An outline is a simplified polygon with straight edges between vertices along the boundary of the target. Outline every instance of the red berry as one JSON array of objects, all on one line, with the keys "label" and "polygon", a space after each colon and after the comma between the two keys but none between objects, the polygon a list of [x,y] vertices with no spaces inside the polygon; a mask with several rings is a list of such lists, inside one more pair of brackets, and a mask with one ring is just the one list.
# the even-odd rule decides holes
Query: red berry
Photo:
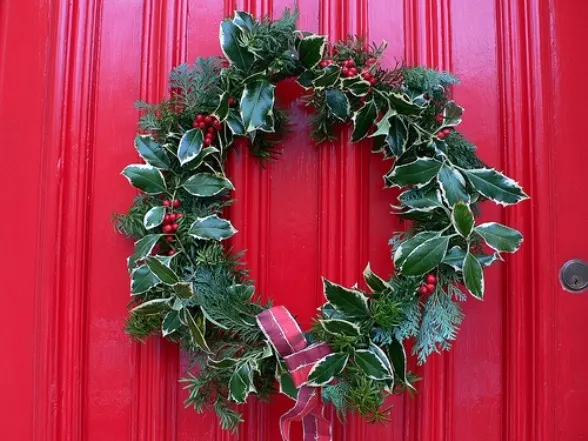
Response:
[{"label": "red berry", "polygon": [[429,293],[427,286],[422,286],[418,289],[418,293],[422,295],[425,295]]},{"label": "red berry", "polygon": [[375,78],[372,76],[369,81],[372,86],[374,86],[378,83],[377,82],[376,78]]},{"label": "red berry", "polygon": [[345,63],[347,64],[344,64],[348,67],[352,67],[356,64],[355,63],[353,59],[347,59]]},{"label": "red berry", "polygon": [[236,103],[236,101],[234,97],[230,97],[229,96],[228,101],[229,106],[234,106]]},{"label": "red berry", "polygon": [[439,123],[442,123],[444,119],[442,114],[437,114],[435,117],[435,121]]},{"label": "red berry", "polygon": [[210,138],[213,140],[216,138],[216,132],[210,132],[208,133],[207,133],[205,137]]},{"label": "red berry", "polygon": [[216,131],[215,127],[211,127],[213,126],[209,127],[208,127],[207,131],[208,133],[212,133],[216,132]]},{"label": "red berry", "polygon": [[173,206],[174,208],[178,208],[181,204],[181,202],[180,201],[176,199],[176,200],[173,201]]},{"label": "red berry", "polygon": [[169,200],[164,200],[163,202],[163,206],[168,207],[172,206],[171,205],[171,201]]},{"label": "red berry", "polygon": [[451,131],[451,130],[447,128],[443,130],[443,134],[446,136],[450,135]]},{"label": "red berry", "polygon": [[321,68],[325,68],[327,65],[326,60],[322,60],[321,62],[320,60],[319,67]]},{"label": "red berry", "polygon": [[202,129],[206,128],[206,124],[203,120],[202,122],[198,123],[198,127],[201,129]]},{"label": "red berry", "polygon": [[427,290],[431,293],[435,291],[435,285],[433,284],[427,284],[426,286]]},{"label": "red berry", "polygon": [[211,116],[207,115],[204,119],[204,121],[206,124],[210,124],[212,121],[212,120]]},{"label": "red berry", "polygon": [[173,229],[172,225],[167,224],[162,227],[162,231],[164,234],[168,234],[172,232],[173,230]]},{"label": "red berry", "polygon": [[219,130],[221,127],[221,122],[217,120],[214,120],[213,123],[213,127],[217,130]]},{"label": "red berry", "polygon": [[170,243],[174,241],[174,236],[166,236],[166,240]]},{"label": "red berry", "polygon": [[200,122],[204,120],[204,116],[202,114],[198,114],[196,117],[196,121],[199,122]]},{"label": "red berry", "polygon": [[171,223],[172,231],[174,232],[178,230],[179,226],[177,223],[173,223],[172,225]]},{"label": "red berry", "polygon": [[168,256],[172,256],[176,253],[175,252],[173,249],[167,252]]},{"label": "red berry", "polygon": [[182,218],[183,216],[183,214],[179,212],[176,212],[174,218],[174,220],[177,220]]},{"label": "red berry", "polygon": [[429,284],[433,284],[433,285],[437,283],[437,279],[435,275],[433,274],[428,274],[425,279],[426,283]]},{"label": "red berry", "polygon": [[351,76],[355,76],[357,73],[357,68],[353,67],[352,66],[349,70]]},{"label": "red berry", "polygon": [[166,214],[164,218],[164,224],[168,224],[173,222],[175,219],[175,215],[173,214]]},{"label": "red berry", "polygon": [[206,137],[203,142],[204,145],[206,146],[210,146],[212,143],[213,142],[211,138],[207,137]]},{"label": "red berry", "polygon": [[199,122],[198,122],[195,120],[194,119],[192,126],[194,128],[198,128],[199,126]]},{"label": "red berry", "polygon": [[349,68],[347,67],[343,67],[342,69],[342,73],[344,76],[348,76],[349,74]]},{"label": "red berry", "polygon": [[364,72],[362,75],[363,78],[368,81],[372,78],[372,75],[368,72]]}]

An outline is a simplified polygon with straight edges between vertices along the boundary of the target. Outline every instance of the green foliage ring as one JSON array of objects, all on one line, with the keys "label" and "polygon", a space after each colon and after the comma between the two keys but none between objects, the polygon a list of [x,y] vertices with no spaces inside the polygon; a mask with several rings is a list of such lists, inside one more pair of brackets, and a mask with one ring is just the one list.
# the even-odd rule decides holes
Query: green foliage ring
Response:
[{"label": "green foliage ring", "polygon": [[279,21],[257,20],[243,11],[221,23],[220,40],[224,57],[198,59],[193,66],[181,65],[171,73],[171,99],[155,105],[140,103],[142,135],[138,135],[134,143],[145,164],[128,165],[122,173],[141,192],[128,212],[115,218],[118,230],[137,241],[128,261],[132,298],[126,332],[141,340],[155,333],[180,344],[199,368],[199,375],[186,378],[189,403],[199,411],[216,410],[223,428],[232,429],[242,420],[234,404],[245,402],[251,392],[266,398],[275,391],[276,378],[282,392],[295,395],[287,370],[258,327],[254,317],[269,306],[260,302],[237,257],[226,251],[220,242],[237,233],[231,222],[221,216],[229,202],[228,193],[234,188],[223,169],[228,153],[238,138],[245,139],[254,153],[266,160],[273,156],[287,129],[287,116],[275,103],[275,83],[293,77],[306,90],[305,101],[314,110],[312,138],[318,143],[335,138],[334,124],[349,123],[352,127],[352,142],[373,139],[373,151],[395,160],[384,180],[388,187],[401,187],[396,214],[413,222],[409,231],[394,234],[391,241],[395,272],[391,278],[380,278],[367,267],[363,275],[370,293],[324,281],[325,302],[307,339],[327,342],[336,356],[317,362],[310,377],[320,383],[323,401],[333,404],[341,417],[352,411],[372,421],[386,419],[385,396],[413,387],[404,344],[413,339],[413,353],[421,364],[433,352],[450,347],[463,317],[459,303],[467,299],[461,287],[480,300],[484,293],[483,268],[520,248],[522,237],[518,231],[494,222],[478,224],[474,215],[478,203],[488,199],[506,207],[528,197],[515,181],[479,161],[474,146],[456,131],[464,110],[449,98],[449,87],[457,82],[453,76],[420,67],[384,69],[380,62],[385,45],[368,47],[360,38],[329,44],[326,37],[296,30],[296,14],[286,11]]}]

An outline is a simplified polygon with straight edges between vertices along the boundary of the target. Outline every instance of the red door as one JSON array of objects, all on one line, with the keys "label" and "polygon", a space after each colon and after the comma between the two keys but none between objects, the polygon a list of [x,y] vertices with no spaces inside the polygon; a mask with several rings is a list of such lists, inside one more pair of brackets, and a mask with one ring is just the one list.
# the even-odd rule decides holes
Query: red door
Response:
[{"label": "red door", "polygon": [[[124,262],[133,244],[114,233],[109,217],[127,207],[133,194],[119,170],[135,159],[132,144],[138,114],[131,105],[136,99],[159,100],[166,88],[166,75],[172,66],[196,57],[219,54],[217,24],[236,7],[259,14],[279,15],[284,7],[300,7],[300,28],[340,38],[348,34],[365,34],[373,41],[389,40],[388,63],[400,59],[454,71],[462,80],[455,97],[467,110],[463,131],[480,146],[481,157],[522,182],[532,200],[503,212],[486,205],[488,218],[503,217],[527,236],[522,251],[488,274],[489,288],[485,302],[468,301],[466,321],[453,351],[433,358],[416,372],[423,378],[415,400],[407,396],[395,399],[391,424],[371,426],[352,418],[348,425],[335,424],[335,440],[468,441],[571,441],[588,440],[585,410],[588,406],[588,358],[584,344],[588,336],[588,294],[572,294],[561,289],[558,274],[563,263],[572,258],[588,260],[588,238],[585,233],[588,210],[584,158],[585,113],[583,81],[588,77],[588,63],[584,48],[588,18],[588,3],[580,1],[532,0],[298,0],[210,1],[194,0],[0,0],[0,132],[2,136],[2,319],[0,377],[0,439],[8,441],[218,441],[222,440],[277,441],[279,416],[290,403],[279,399],[274,406],[251,402],[245,413],[247,421],[236,435],[221,432],[214,415],[199,416],[182,405],[185,395],[177,381],[185,369],[175,346],[154,340],[143,345],[130,343],[123,329],[129,287]],[[318,148],[308,143],[307,113],[296,99],[289,106],[295,126],[279,160],[264,169],[243,150],[233,153],[231,172],[239,200],[230,215],[240,232],[233,245],[247,251],[247,260],[258,289],[307,320],[321,301],[320,274],[342,284],[354,284],[368,260],[379,273],[390,272],[388,237],[402,226],[388,213],[393,191],[381,191],[381,176],[385,166],[366,146],[348,146],[345,135],[337,145]]]}]

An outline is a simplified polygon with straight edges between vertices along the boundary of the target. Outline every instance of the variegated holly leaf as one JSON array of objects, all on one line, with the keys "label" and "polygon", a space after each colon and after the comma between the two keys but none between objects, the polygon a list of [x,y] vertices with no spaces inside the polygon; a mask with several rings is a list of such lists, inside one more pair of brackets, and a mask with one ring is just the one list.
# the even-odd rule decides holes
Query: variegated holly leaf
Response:
[{"label": "variegated holly leaf", "polygon": [[298,58],[303,67],[310,70],[316,66],[321,61],[326,44],[326,39],[324,36],[312,34],[300,40],[298,47]]},{"label": "variegated holly leaf", "polygon": [[419,246],[428,240],[437,237],[439,237],[439,233],[430,231],[426,231],[419,233],[401,243],[399,247],[396,250],[393,257],[395,267],[400,268],[403,264],[407,257]]},{"label": "variegated holly leaf", "polygon": [[166,185],[162,173],[156,168],[149,165],[139,164],[134,164],[126,167],[122,172],[122,173],[129,181],[133,186],[149,194],[158,194],[166,191]]},{"label": "variegated holly leaf", "polygon": [[249,363],[244,363],[236,368],[229,381],[229,399],[240,404],[246,402],[248,395],[256,392],[253,379],[253,369]]},{"label": "variegated holly leaf", "polygon": [[522,234],[518,231],[496,222],[489,222],[478,225],[474,231],[483,238],[490,247],[499,252],[508,252],[513,253],[519,249],[523,240]]},{"label": "variegated holly leaf", "polygon": [[173,310],[166,314],[162,322],[162,336],[165,337],[175,332],[181,328],[182,324],[179,311]]},{"label": "variegated holly leaf", "polygon": [[242,31],[233,21],[226,19],[221,22],[220,31],[220,44],[223,53],[230,63],[240,70],[247,72],[253,63],[255,57],[241,44]]},{"label": "variegated holly leaf", "polygon": [[390,117],[390,129],[386,138],[386,142],[388,146],[388,149],[391,154],[386,156],[399,156],[407,149],[408,135],[408,127],[404,119],[399,116]]},{"label": "variegated holly leaf", "polygon": [[400,93],[392,93],[388,96],[388,100],[392,108],[396,110],[398,114],[405,115],[417,115],[421,113],[426,107],[414,103],[408,95]]},{"label": "variegated holly leaf", "polygon": [[145,265],[141,265],[132,271],[131,276],[131,295],[138,295],[146,293],[148,291],[162,282],[157,277],[157,276],[151,272],[149,268]]},{"label": "variegated holly leaf", "polygon": [[392,374],[383,361],[371,349],[365,350],[356,350],[354,357],[355,364],[361,369],[365,375],[374,380],[385,380],[391,378],[391,374]]},{"label": "variegated holly leaf", "polygon": [[128,259],[128,270],[130,271],[136,266],[136,262],[143,259],[150,254],[154,247],[157,242],[161,239],[162,235],[160,234],[151,234],[145,236],[139,240],[134,244],[134,250],[132,254]]},{"label": "variegated holly leaf", "polygon": [[165,284],[169,285],[173,285],[179,282],[179,276],[170,268],[160,261],[156,256],[150,256],[145,259],[146,264],[149,268],[157,277],[160,280]]},{"label": "variegated holly leaf", "polygon": [[137,135],[135,139],[135,146],[139,154],[146,162],[154,167],[162,169],[167,169],[171,166],[169,158],[164,148],[160,145],[149,135]]},{"label": "variegated holly leaf", "polygon": [[303,88],[308,89],[312,87],[313,87],[313,81],[321,75],[322,75],[322,72],[318,72],[314,70],[305,70],[305,71],[301,73],[297,80],[297,81]]},{"label": "variegated holly leaf", "polygon": [[220,241],[232,237],[237,231],[232,225],[230,221],[220,218],[216,215],[210,215],[205,217],[199,218],[190,226],[188,233],[198,239],[205,240],[215,240]]},{"label": "variegated holly leaf", "polygon": [[169,309],[169,299],[155,299],[145,302],[144,302],[139,305],[131,310],[132,315],[133,314],[145,316],[148,315],[157,315]]},{"label": "variegated holly leaf", "polygon": [[246,83],[240,103],[241,120],[246,132],[248,133],[259,129],[268,132],[273,132],[274,119],[273,121],[274,92],[275,86],[263,77],[254,81]]},{"label": "variegated holly leaf", "polygon": [[492,200],[501,205],[505,206],[515,204],[528,198],[526,194],[518,183],[512,179],[493,169],[472,169],[468,170],[463,170],[463,172],[475,190],[485,197]]},{"label": "variegated holly leaf", "polygon": [[218,105],[213,114],[219,121],[224,121],[227,117],[229,113],[230,108],[229,103],[229,92],[223,92],[220,96]]},{"label": "variegated holly leaf", "polygon": [[389,109],[385,115],[376,123],[376,130],[368,137],[384,136],[388,136],[391,128],[390,122],[390,118],[394,116],[397,112],[393,109]]},{"label": "variegated holly leaf", "polygon": [[320,323],[324,330],[330,334],[351,337],[358,337],[361,335],[361,331],[360,327],[356,324],[352,322],[346,320],[338,319],[329,319],[325,320],[321,320]]},{"label": "variegated holly leaf", "polygon": [[210,146],[202,149],[198,156],[188,164],[188,168],[191,170],[195,170],[197,169],[203,164],[207,157],[215,153],[219,153],[219,150],[214,147]]},{"label": "variegated holly leaf", "polygon": [[296,401],[298,394],[298,390],[295,385],[293,380],[284,362],[280,360],[276,365],[276,378],[278,381],[280,389],[280,393],[282,393],[286,395]]},{"label": "variegated holly leaf", "polygon": [[356,142],[364,138],[368,135],[369,130],[373,125],[375,121],[377,113],[377,108],[373,99],[364,104],[357,112],[355,112],[352,118],[353,123],[352,142]]},{"label": "variegated holly leaf", "polygon": [[[467,252],[458,246],[454,246],[448,251],[447,255],[443,259],[442,263],[450,266],[456,270],[456,271],[461,272],[463,267],[463,263]],[[500,256],[497,253],[489,255],[483,254],[473,254],[474,256],[483,267],[489,266],[497,260]]]},{"label": "variegated holly leaf", "polygon": [[182,315],[182,321],[187,324],[191,335],[193,344],[198,348],[208,353],[211,352],[209,348],[205,338],[206,328],[206,321],[204,316],[199,316],[195,317],[186,309],[182,309],[181,313]]},{"label": "variegated holly leaf", "polygon": [[183,300],[187,300],[191,299],[194,295],[194,291],[192,283],[186,282],[178,282],[173,285],[174,291],[177,297]]},{"label": "variegated holly leaf", "polygon": [[405,258],[399,270],[405,275],[410,276],[419,276],[427,273],[436,267],[441,263],[447,252],[449,240],[448,236],[432,237],[419,245]]},{"label": "variegated holly leaf", "polygon": [[316,89],[320,89],[334,86],[339,79],[341,72],[341,68],[336,65],[330,65],[323,69],[322,74],[313,81],[313,87]]},{"label": "variegated holly leaf", "polygon": [[230,181],[223,176],[207,173],[199,173],[192,176],[185,181],[182,186],[187,192],[195,196],[202,197],[210,197],[215,196],[227,190],[234,190],[234,187]]},{"label": "variegated holly leaf", "polygon": [[427,189],[414,187],[401,193],[398,197],[402,207],[425,212],[428,212],[443,206],[439,190],[428,188]]},{"label": "variegated holly leaf", "polygon": [[334,377],[343,371],[349,359],[349,354],[345,353],[333,353],[324,357],[315,364],[309,373],[308,382],[308,386],[315,387],[321,387],[327,384],[334,379]]},{"label": "variegated holly leaf", "polygon": [[231,368],[238,364],[239,360],[235,358],[224,358],[220,360],[216,360],[209,357],[207,363],[210,367],[218,369],[226,369]]},{"label": "variegated holly leaf", "polygon": [[363,275],[365,281],[368,287],[374,292],[382,292],[388,289],[392,289],[389,283],[378,276],[372,271],[369,262],[364,270]]},{"label": "variegated holly leaf", "polygon": [[450,207],[461,201],[468,203],[470,202],[470,197],[466,190],[466,183],[464,178],[459,171],[443,163],[438,175],[438,179],[442,195],[444,199]]},{"label": "variegated holly leaf", "polygon": [[454,205],[451,216],[451,221],[456,231],[463,237],[467,238],[472,233],[475,222],[474,216],[468,204],[462,202],[458,202]]},{"label": "variegated holly leaf", "polygon": [[253,16],[248,12],[235,10],[234,14],[233,23],[241,30],[245,32],[250,30],[255,24],[255,20]]},{"label": "variegated holly leaf", "polygon": [[324,292],[326,299],[335,309],[342,313],[347,317],[352,318],[365,318],[370,316],[370,312],[367,303],[367,298],[364,294],[357,290],[349,289],[337,284],[331,282],[324,278],[323,277]]},{"label": "variegated holly leaf", "polygon": [[459,125],[462,121],[462,117],[464,110],[463,108],[459,106],[453,101],[449,101],[446,105],[443,114],[443,118],[442,127],[453,127]]},{"label": "variegated holly leaf", "polygon": [[157,207],[153,207],[145,214],[143,222],[144,226],[147,230],[154,228],[158,226],[163,222],[166,212],[166,208],[161,206]]},{"label": "variegated holly leaf", "polygon": [[424,157],[419,157],[414,161],[404,164],[395,166],[385,177],[385,180],[388,186],[392,186],[403,187],[409,185],[424,185],[428,183],[434,178],[436,177],[443,163],[432,158]]},{"label": "variegated holly leaf", "polygon": [[242,136],[246,134],[245,128],[242,121],[240,113],[234,109],[230,109],[227,118],[226,122],[233,135],[238,136]]},{"label": "variegated holly leaf", "polygon": [[472,254],[468,252],[465,257],[462,269],[463,277],[465,285],[469,292],[475,297],[481,300],[483,298],[484,290],[484,279],[482,267],[480,263]]},{"label": "variegated holly leaf", "polygon": [[388,346],[388,352],[389,358],[392,363],[393,367],[393,371],[402,381],[404,385],[414,390],[415,390],[414,386],[409,382],[408,377],[407,358],[406,351],[403,344],[399,341],[394,338]]},{"label": "variegated holly leaf", "polygon": [[180,140],[177,155],[182,166],[196,158],[200,153],[202,149],[203,139],[203,135],[201,129],[195,128],[197,129],[191,129],[185,132]]},{"label": "variegated holly leaf", "polygon": [[353,95],[357,97],[362,97],[366,95],[369,91],[371,86],[369,82],[362,80],[358,78],[351,78],[357,81],[352,82],[347,85],[343,81],[342,89],[349,91]]},{"label": "variegated holly leaf", "polygon": [[325,90],[326,102],[328,108],[331,114],[341,121],[345,121],[349,117],[350,111],[350,105],[349,101],[347,97],[340,89],[334,88],[329,88]]}]

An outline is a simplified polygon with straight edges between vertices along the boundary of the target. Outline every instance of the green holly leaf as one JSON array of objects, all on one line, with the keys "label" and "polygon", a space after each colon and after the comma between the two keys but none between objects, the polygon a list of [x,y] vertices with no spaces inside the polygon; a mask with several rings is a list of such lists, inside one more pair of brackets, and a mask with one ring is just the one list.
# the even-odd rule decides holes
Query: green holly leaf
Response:
[{"label": "green holly leaf", "polygon": [[326,103],[328,108],[333,115],[339,120],[344,121],[349,117],[350,109],[350,104],[348,99],[346,95],[339,89],[329,88],[325,90],[326,99]]},{"label": "green holly leaf", "polygon": [[403,115],[419,115],[426,107],[417,104],[412,101],[408,95],[400,93],[392,93],[388,96],[388,100],[392,108],[396,110],[398,114]]},{"label": "green holly leaf", "polygon": [[184,133],[179,143],[177,154],[179,161],[182,166],[191,161],[195,159],[200,153],[202,149],[203,137],[202,131],[199,129],[190,129]]},{"label": "green holly leaf", "polygon": [[441,162],[431,158],[425,157],[419,157],[414,161],[404,164],[395,166],[385,177],[385,180],[388,186],[392,186],[403,187],[409,185],[424,185],[428,183],[437,176],[442,165]]},{"label": "green holly leaf", "polygon": [[472,254],[468,252],[465,257],[462,268],[464,283],[469,292],[475,297],[481,300],[483,298],[484,290],[484,280],[482,267],[480,263]]},{"label": "green holly leaf", "polygon": [[133,186],[149,194],[158,194],[166,191],[166,185],[162,173],[156,168],[149,165],[139,164],[134,164],[126,167],[122,172],[122,173],[129,181]]},{"label": "green holly leaf", "polygon": [[154,228],[158,226],[163,222],[166,212],[166,207],[153,207],[145,214],[143,222],[144,226],[147,230]]},{"label": "green holly leaf", "polygon": [[459,106],[453,101],[449,101],[446,106],[443,112],[443,119],[442,128],[449,127],[453,127],[459,125],[462,121],[462,117],[464,110],[463,108]]},{"label": "green holly leaf", "polygon": [[490,247],[499,252],[508,252],[513,253],[519,249],[523,240],[522,234],[516,230],[495,222],[487,222],[489,223],[484,223],[475,228],[475,232],[483,238]]},{"label": "green holly leaf", "polygon": [[362,370],[365,375],[374,380],[385,380],[391,378],[391,373],[383,361],[371,349],[365,350],[361,349],[355,351],[354,362]]},{"label": "green holly leaf", "polygon": [[142,303],[131,310],[132,315],[133,314],[144,316],[149,315],[157,315],[169,309],[169,299],[155,299]]},{"label": "green holly leaf", "polygon": [[364,294],[357,290],[349,289],[329,281],[323,277],[324,293],[326,298],[331,305],[337,310],[349,318],[366,318],[370,316],[369,309],[367,303],[367,298]]},{"label": "green holly leaf", "polygon": [[192,176],[185,181],[182,186],[187,192],[195,196],[202,197],[210,197],[215,196],[227,190],[235,190],[231,182],[223,176],[206,173],[199,173]]},{"label": "green holly leaf", "polygon": [[321,74],[323,74],[313,70],[304,70],[300,75],[297,80],[297,81],[303,88],[307,89],[313,87],[313,81],[321,75]]},{"label": "green holly leaf", "polygon": [[361,331],[360,327],[356,324],[352,322],[346,320],[336,319],[328,319],[326,320],[321,320],[320,323],[324,330],[330,334],[334,335],[352,337],[358,337],[361,335]]},{"label": "green holly leaf", "polygon": [[143,294],[151,289],[161,283],[159,279],[152,273],[146,265],[142,265],[132,271],[131,276],[131,295],[138,295]]},{"label": "green holly leaf", "polygon": [[195,170],[199,168],[204,162],[207,157],[215,153],[219,153],[219,150],[214,147],[210,146],[202,149],[198,156],[188,164],[188,168],[191,170]]},{"label": "green holly leaf", "polygon": [[388,352],[389,358],[393,366],[393,372],[402,380],[403,384],[410,388],[414,390],[414,388],[408,379],[407,355],[404,346],[399,340],[393,339],[391,343],[388,346]]},{"label": "green holly leaf", "polygon": [[251,30],[255,23],[254,17],[250,13],[243,11],[239,11],[235,10],[233,22],[239,29],[245,32]]},{"label": "green holly leaf", "polygon": [[429,239],[419,245],[407,256],[399,270],[405,275],[410,276],[418,276],[426,274],[436,267],[441,263],[447,252],[449,240],[449,236],[441,236]]},{"label": "green holly leaf", "polygon": [[208,361],[208,363],[207,363],[210,367],[218,369],[226,369],[231,368],[238,364],[240,360],[233,358],[224,358],[220,360],[216,360],[212,359],[209,356]]},{"label": "green holly leaf", "polygon": [[319,89],[330,87],[335,85],[339,79],[341,71],[340,67],[336,65],[330,65],[322,70],[322,74],[313,81],[314,88]]},{"label": "green holly leaf", "polygon": [[386,138],[386,142],[389,152],[394,156],[398,157],[406,150],[408,141],[408,128],[406,123],[403,118],[399,116],[390,118],[390,129]]},{"label": "green holly leaf", "polygon": [[374,292],[382,292],[386,290],[391,288],[390,284],[372,272],[369,262],[364,270],[363,275],[365,281],[368,287]]},{"label": "green holly leaf", "polygon": [[234,372],[229,381],[229,399],[238,403],[245,403],[249,394],[256,392],[253,380],[253,370],[248,362],[239,366]]},{"label": "green holly leaf", "polygon": [[355,112],[352,118],[354,128],[352,135],[352,142],[356,142],[364,138],[368,135],[369,130],[373,125],[375,121],[377,113],[377,108],[373,99],[364,104],[357,112]]},{"label": "green holly leaf", "polygon": [[403,264],[407,257],[419,246],[428,240],[434,238],[439,237],[439,233],[435,232],[426,231],[419,233],[401,243],[399,247],[396,250],[393,256],[395,268],[400,268]]},{"label": "green holly leaf", "polygon": [[220,241],[232,237],[237,231],[229,221],[220,218],[216,215],[210,215],[205,217],[199,218],[190,226],[188,233],[198,239],[205,240],[215,240]]},{"label": "green holly leaf", "polygon": [[353,78],[354,82],[346,84],[344,79],[342,84],[343,89],[349,91],[353,95],[357,97],[361,97],[366,96],[371,86],[369,82],[357,78]]},{"label": "green holly leaf", "polygon": [[167,154],[164,148],[160,145],[149,135],[137,135],[135,139],[135,147],[140,155],[146,162],[154,167],[161,169],[168,169],[171,165]]},{"label": "green holly leaf", "polygon": [[451,217],[451,221],[456,231],[463,237],[467,238],[472,233],[475,222],[474,216],[468,204],[462,202],[458,202],[454,205]]},{"label": "green holly leaf", "polygon": [[313,34],[305,37],[299,42],[298,50],[299,54],[298,55],[301,65],[307,69],[312,69],[319,63],[323,55],[326,44],[326,38],[323,36]]},{"label": "green holly leaf", "polygon": [[228,92],[223,92],[219,99],[219,104],[213,113],[213,117],[214,116],[220,121],[224,121],[227,117],[229,113],[230,108],[229,103],[229,96]]},{"label": "green holly leaf", "polygon": [[233,65],[238,69],[247,72],[253,63],[254,61],[254,56],[245,47],[240,44],[243,32],[237,25],[227,18],[221,22],[220,31],[220,43],[222,51],[225,56],[229,61]]},{"label": "green holly leaf", "polygon": [[515,204],[529,197],[522,189],[518,183],[512,179],[493,169],[471,169],[469,170],[463,170],[463,172],[470,183],[477,191],[485,197],[492,200],[501,205],[505,206]]},{"label": "green holly leaf", "polygon": [[398,197],[401,206],[414,210],[428,212],[443,206],[439,190],[431,189],[430,188],[426,189],[414,187],[401,193]]},{"label": "green holly leaf", "polygon": [[173,310],[166,314],[162,322],[162,336],[165,337],[175,332],[181,328],[182,324],[179,311]]},{"label": "green holly leaf", "polygon": [[233,135],[238,136],[242,136],[246,134],[240,114],[234,109],[230,109],[227,118],[227,124]]},{"label": "green holly leaf", "polygon": [[193,344],[200,349],[208,353],[211,352],[205,339],[206,326],[206,322],[203,315],[196,318],[186,309],[182,309],[181,313],[182,315],[182,321],[187,324],[191,335]]},{"label": "green holly leaf", "polygon": [[295,385],[293,380],[284,362],[279,361],[276,365],[276,377],[279,383],[280,392],[288,396],[294,400],[296,400],[298,395],[298,390]]},{"label": "green holly leaf", "polygon": [[335,376],[342,372],[347,364],[350,355],[346,353],[333,353],[324,357],[315,364],[309,373],[308,382],[308,386],[315,387],[321,387],[327,384],[334,379]]},{"label": "green holly leaf", "polygon": [[[455,269],[456,271],[461,272],[463,267],[463,263],[467,252],[458,246],[454,246],[449,250],[447,254],[441,262],[448,265]],[[490,255],[482,254],[473,254],[480,264],[484,267],[490,266],[491,264],[495,262],[499,255],[495,254]]]},{"label": "green holly leaf", "polygon": [[376,129],[369,137],[383,136],[388,136],[391,128],[390,120],[397,112],[393,109],[389,109],[385,115],[381,119],[381,120],[376,123]]},{"label": "green holly leaf", "polygon": [[146,264],[149,268],[157,277],[160,280],[165,284],[169,285],[173,285],[179,282],[179,276],[170,268],[160,261],[156,256],[150,256],[145,259]]},{"label": "green holly leaf", "polygon": [[178,282],[173,285],[174,292],[179,299],[186,300],[191,299],[194,295],[194,291],[192,283],[186,282]]},{"label": "green holly leaf", "polygon": [[135,241],[133,254],[129,257],[128,262],[128,270],[131,271],[135,266],[136,262],[143,259],[150,254],[154,247],[157,242],[161,239],[162,235],[160,234],[151,234],[145,236],[136,242]]},{"label": "green holly leaf", "polygon": [[267,79],[263,78],[246,84],[241,100],[240,106],[242,123],[247,133],[252,132],[259,129],[268,132],[273,132],[273,125],[274,87]]},{"label": "green holly leaf", "polygon": [[443,163],[438,175],[438,179],[442,195],[447,204],[451,207],[456,203],[460,201],[468,203],[470,202],[470,196],[467,192],[465,187],[466,183],[464,178],[459,171]]}]

